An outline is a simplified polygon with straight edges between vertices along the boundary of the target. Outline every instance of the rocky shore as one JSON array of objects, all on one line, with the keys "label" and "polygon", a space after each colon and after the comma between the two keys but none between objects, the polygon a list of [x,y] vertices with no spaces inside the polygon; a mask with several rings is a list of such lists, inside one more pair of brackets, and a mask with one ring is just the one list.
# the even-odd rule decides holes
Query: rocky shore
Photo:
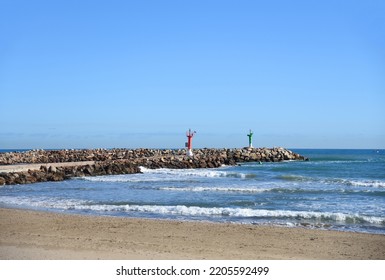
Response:
[{"label": "rocky shore", "polygon": [[[127,174],[140,173],[140,166],[153,169],[162,168],[184,169],[197,168],[215,168],[224,165],[233,165],[244,162],[277,162],[287,160],[307,160],[306,158],[289,150],[282,148],[244,148],[242,149],[198,149],[194,150],[194,157],[187,157],[185,149],[173,150],[151,149],[104,149],[82,150],[33,150],[25,152],[21,152],[1,153],[0,156],[0,185],[23,184],[51,181],[60,181],[74,177]],[[21,164],[44,164],[37,168],[26,169],[28,171],[14,172],[6,172],[1,169],[1,166],[18,165]],[[48,165],[51,163],[68,163],[62,166]],[[81,162],[87,162],[84,166]],[[72,165],[69,163],[78,163]],[[95,163],[90,164],[90,161]]]}]

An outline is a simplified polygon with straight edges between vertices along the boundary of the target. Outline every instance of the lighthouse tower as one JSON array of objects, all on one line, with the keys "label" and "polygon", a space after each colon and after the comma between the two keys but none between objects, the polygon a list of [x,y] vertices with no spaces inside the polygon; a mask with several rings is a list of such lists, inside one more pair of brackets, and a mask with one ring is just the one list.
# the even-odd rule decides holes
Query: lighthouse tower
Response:
[{"label": "lighthouse tower", "polygon": [[253,133],[251,129],[250,130],[250,131],[248,135],[247,135],[249,139],[249,148],[250,148],[254,147],[252,145],[252,139]]},{"label": "lighthouse tower", "polygon": [[186,143],[187,151],[187,156],[191,157],[193,156],[192,147],[192,139],[196,132],[197,131],[192,132],[190,128],[189,130],[186,134],[187,138],[188,138],[188,142]]}]

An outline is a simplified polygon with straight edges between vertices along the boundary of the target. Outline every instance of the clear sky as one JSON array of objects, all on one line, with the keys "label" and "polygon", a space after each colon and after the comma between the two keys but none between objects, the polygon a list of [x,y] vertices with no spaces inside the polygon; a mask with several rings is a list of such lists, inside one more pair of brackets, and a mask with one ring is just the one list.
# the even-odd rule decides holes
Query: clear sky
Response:
[{"label": "clear sky", "polygon": [[198,132],[193,140],[193,147],[242,147],[248,144],[247,134],[250,128],[254,131],[253,146],[300,148],[385,148],[385,1],[319,1],[197,0],[191,1],[107,0],[103,1],[55,0],[0,0],[0,149],[29,148],[110,148],[114,147],[183,148],[186,140],[185,132],[190,128]]}]

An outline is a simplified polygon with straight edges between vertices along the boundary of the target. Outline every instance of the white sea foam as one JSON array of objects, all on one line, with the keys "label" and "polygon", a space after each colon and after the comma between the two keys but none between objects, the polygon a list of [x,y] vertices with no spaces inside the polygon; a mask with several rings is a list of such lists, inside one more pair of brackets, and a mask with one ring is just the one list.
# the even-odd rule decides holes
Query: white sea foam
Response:
[{"label": "white sea foam", "polygon": [[377,180],[373,181],[365,180],[367,181],[349,180],[344,180],[344,183],[351,186],[362,187],[370,187],[381,188],[385,188],[385,182],[383,181],[379,181]]},{"label": "white sea foam", "polygon": [[18,197],[0,196],[0,203],[8,205],[24,207],[41,208],[62,209],[66,210],[73,209],[77,208],[78,206],[85,205],[90,202],[85,200],[73,199],[61,199],[46,197],[26,197],[20,196]]},{"label": "white sea foam", "polygon": [[272,190],[271,189],[263,188],[248,188],[228,187],[163,187],[159,189],[162,190],[172,191],[193,192],[224,192],[245,193],[260,193],[268,191]]},{"label": "white sea foam", "polygon": [[277,178],[283,180],[287,181],[300,182],[312,182],[319,183],[327,185],[333,185],[338,184],[350,186],[363,187],[385,188],[385,181],[375,180],[359,180],[351,179],[329,178],[318,178],[295,175],[287,174],[289,175],[283,175],[277,176]]},{"label": "white sea foam", "polygon": [[256,175],[234,172],[224,171],[220,168],[214,169],[198,168],[200,169],[171,169],[167,168],[153,169],[149,169],[144,167],[140,167],[142,173],[147,174],[169,175],[181,177],[206,177],[210,178],[225,177],[230,177],[247,178],[248,176],[252,177]]},{"label": "white sea foam", "polygon": [[38,198],[16,197],[0,196],[0,203],[16,206],[26,207],[43,208],[66,210],[93,211],[100,212],[134,212],[167,215],[172,215],[202,217],[224,216],[240,218],[284,218],[322,221],[327,220],[339,222],[354,223],[385,224],[385,217],[380,217],[367,216],[356,214],[352,214],[306,211],[276,210],[255,209],[245,208],[215,207],[205,207],[178,205],[173,206],[169,205],[134,205],[94,204],[89,201],[84,200],[70,199]]},{"label": "white sea foam", "polygon": [[[154,182],[159,181],[160,178],[152,177],[145,177],[140,175],[142,174],[132,174],[128,175],[108,175],[102,176],[88,177],[74,178],[77,179],[94,182],[145,182]],[[179,180],[179,178],[174,178],[175,182]]]},{"label": "white sea foam", "polygon": [[219,170],[222,168],[214,169],[171,169],[165,168],[155,169],[151,169],[143,167],[140,167],[142,174],[115,175],[103,176],[89,177],[85,177],[79,178],[86,181],[99,182],[154,182],[162,180],[173,181],[177,181],[182,180],[188,178],[210,178],[231,177],[243,179],[256,177],[254,174],[249,174]]},{"label": "white sea foam", "polygon": [[297,211],[273,210],[254,209],[244,208],[213,207],[211,208],[179,205],[175,206],[143,205],[125,205],[121,206],[107,205],[94,205],[90,206],[79,206],[82,210],[91,208],[92,210],[103,211],[113,211],[136,212],[170,215],[195,216],[226,216],[242,218],[285,218],[304,219],[327,220],[354,223],[359,223],[364,222],[376,224],[381,224],[385,223],[385,218],[381,217],[371,217],[359,215],[352,215],[340,213],[317,212]]}]

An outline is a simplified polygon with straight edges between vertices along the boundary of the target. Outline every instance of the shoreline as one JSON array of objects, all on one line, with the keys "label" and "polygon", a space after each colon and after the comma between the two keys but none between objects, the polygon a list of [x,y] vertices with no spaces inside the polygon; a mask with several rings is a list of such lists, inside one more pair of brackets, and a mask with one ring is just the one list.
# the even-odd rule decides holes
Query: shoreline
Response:
[{"label": "shoreline", "polygon": [[312,229],[276,227],[221,223],[141,219],[125,217],[90,216],[8,208],[0,208],[0,259],[37,259],[41,260],[56,259],[78,260],[87,259],[136,259],[147,260],[166,259],[185,260],[192,259],[196,260],[207,259],[232,259],[245,260],[252,259],[275,260],[288,260],[292,259],[303,260],[385,260],[385,235]]}]

